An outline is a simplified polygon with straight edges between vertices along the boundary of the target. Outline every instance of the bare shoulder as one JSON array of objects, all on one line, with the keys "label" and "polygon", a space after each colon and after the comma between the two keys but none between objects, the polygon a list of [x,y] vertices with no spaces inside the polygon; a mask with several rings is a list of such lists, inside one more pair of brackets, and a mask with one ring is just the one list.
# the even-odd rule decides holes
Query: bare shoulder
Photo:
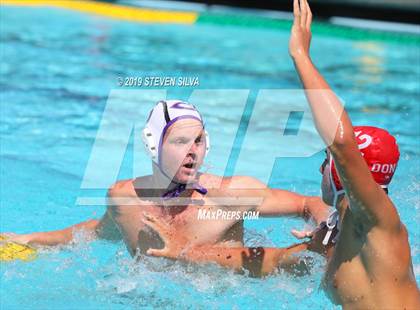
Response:
[{"label": "bare shoulder", "polygon": [[200,183],[209,188],[218,188],[223,189],[221,188],[240,189],[251,189],[249,188],[258,189],[264,189],[268,187],[265,184],[256,178],[248,176],[238,176],[224,177],[216,175],[205,173],[200,176]]},{"label": "bare shoulder", "polygon": [[147,187],[147,180],[148,176],[143,177],[139,177],[134,179],[130,179],[118,181],[109,188],[107,196],[108,196],[108,211],[111,216],[115,219],[134,215],[138,213],[138,207],[143,205],[144,201],[142,200],[141,187]]},{"label": "bare shoulder", "polygon": [[131,197],[135,195],[135,192],[133,184],[134,179],[127,179],[129,180],[124,180],[118,181],[111,186],[108,190],[108,195],[110,198],[119,197]]},{"label": "bare shoulder", "polygon": [[220,176],[212,174],[206,173],[201,173],[199,179],[199,183],[206,187],[211,188],[216,188],[220,185],[224,178]]},{"label": "bare shoulder", "polygon": [[225,178],[224,182],[229,188],[238,189],[266,189],[267,187],[268,186],[256,178],[249,176],[231,176],[233,177]]}]

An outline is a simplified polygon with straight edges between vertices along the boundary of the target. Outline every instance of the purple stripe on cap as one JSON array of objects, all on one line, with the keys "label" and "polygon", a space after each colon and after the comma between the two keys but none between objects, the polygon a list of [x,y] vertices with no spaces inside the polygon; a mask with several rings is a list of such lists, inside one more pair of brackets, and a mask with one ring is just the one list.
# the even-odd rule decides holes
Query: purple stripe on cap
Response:
[{"label": "purple stripe on cap", "polygon": [[171,108],[180,109],[184,109],[189,110],[196,111],[195,107],[192,107],[187,104],[188,103],[182,102],[178,102],[174,103],[171,107]]}]

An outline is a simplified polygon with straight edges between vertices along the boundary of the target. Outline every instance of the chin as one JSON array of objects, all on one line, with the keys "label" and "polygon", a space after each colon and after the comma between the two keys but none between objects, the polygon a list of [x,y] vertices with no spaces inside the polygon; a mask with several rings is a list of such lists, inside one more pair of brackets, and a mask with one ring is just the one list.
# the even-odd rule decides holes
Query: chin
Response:
[{"label": "chin", "polygon": [[183,173],[181,174],[177,174],[174,178],[175,181],[179,183],[185,184],[193,182],[196,178],[196,174],[192,175]]}]

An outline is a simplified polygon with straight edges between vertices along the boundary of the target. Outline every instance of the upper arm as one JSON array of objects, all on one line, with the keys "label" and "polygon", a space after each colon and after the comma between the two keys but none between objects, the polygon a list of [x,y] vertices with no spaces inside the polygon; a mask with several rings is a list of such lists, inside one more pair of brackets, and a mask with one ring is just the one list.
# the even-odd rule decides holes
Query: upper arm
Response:
[{"label": "upper arm", "polygon": [[119,239],[124,239],[125,243],[126,243],[131,254],[134,254],[133,249],[137,248],[137,241],[140,230],[144,228],[144,225],[142,221],[142,212],[138,212],[141,207],[141,200],[136,194],[131,180],[126,180],[124,181],[120,181],[113,185],[108,191],[108,208],[106,216],[103,217],[104,223],[113,223],[111,232],[116,238],[117,230]]},{"label": "upper arm", "polygon": [[240,190],[241,197],[252,197],[259,198],[257,205],[255,206],[255,210],[260,212],[261,216],[297,215],[304,215],[306,197],[289,191],[268,188],[264,183],[255,178],[244,176],[240,176],[232,178],[232,184],[235,189]]},{"label": "upper arm", "polygon": [[98,237],[99,238],[114,241],[118,241],[122,239],[121,233],[120,232],[113,218],[111,207],[108,207],[107,211],[96,226],[96,233]]},{"label": "upper arm", "polygon": [[109,189],[107,193],[107,197],[108,205],[107,210],[100,222],[96,230],[99,237],[104,239],[117,241],[122,239],[122,235],[118,223],[121,216],[121,208],[125,207],[120,204],[129,201],[131,193],[129,187],[131,180],[126,180],[122,181],[119,181],[112,185]]},{"label": "upper arm", "polygon": [[357,143],[354,140],[349,143],[331,148],[340,179],[348,197],[351,211],[354,216],[362,221],[367,222],[372,225],[388,229],[399,229],[400,225],[400,221],[397,210],[388,196],[382,188],[377,184],[372,175],[367,164],[359,151]]}]

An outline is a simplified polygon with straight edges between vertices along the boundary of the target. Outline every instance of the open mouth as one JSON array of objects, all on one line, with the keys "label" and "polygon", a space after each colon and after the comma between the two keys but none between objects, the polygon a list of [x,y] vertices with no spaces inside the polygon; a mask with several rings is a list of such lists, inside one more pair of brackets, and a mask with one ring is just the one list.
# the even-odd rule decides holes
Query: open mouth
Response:
[{"label": "open mouth", "polygon": [[188,164],[184,164],[183,167],[185,167],[189,169],[195,168],[196,165],[193,163],[186,163]]}]

